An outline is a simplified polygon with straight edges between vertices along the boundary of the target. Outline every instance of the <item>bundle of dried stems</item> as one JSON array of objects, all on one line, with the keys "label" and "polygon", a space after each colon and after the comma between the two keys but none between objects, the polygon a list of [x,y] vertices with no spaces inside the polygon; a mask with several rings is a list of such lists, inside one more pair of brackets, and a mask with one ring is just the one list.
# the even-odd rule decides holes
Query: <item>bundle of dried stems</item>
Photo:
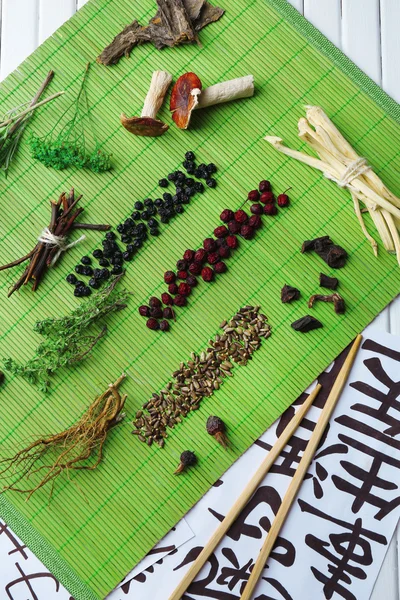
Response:
[{"label": "bundle of dried stems", "polygon": [[[370,243],[376,257],[378,253],[377,242],[369,233],[364,222],[362,213],[366,211],[370,214],[385,248],[389,253],[396,253],[397,259],[400,265],[400,239],[399,235],[400,219],[400,199],[389,190],[367,163],[366,159],[359,156],[320,107],[306,106],[306,118],[300,118],[298,126],[300,138],[318,155],[319,159],[284,146],[282,138],[274,136],[266,136],[266,140],[282,153],[321,171],[325,177],[335,182],[340,186],[349,190],[353,199],[354,209],[364,234]],[[366,208],[361,210],[360,203]]]},{"label": "bundle of dried stems", "polygon": [[[94,470],[101,462],[103,455],[103,449],[109,430],[124,418],[123,409],[127,395],[121,396],[117,389],[125,377],[123,373],[114,384],[110,384],[106,391],[91,404],[88,409],[76,423],[64,431],[47,437],[41,437],[16,454],[11,458],[1,460],[0,464],[6,465],[0,473],[4,478],[12,473],[15,477],[14,481],[9,485],[3,488],[3,492],[9,490],[27,494],[27,501],[32,494],[51,481],[52,485],[50,495],[51,497],[56,479],[66,472],[68,476],[70,471],[85,470]],[[29,479],[33,476],[45,473],[36,485],[28,488],[20,488],[17,484],[24,479]],[[94,463],[88,465],[86,461],[92,457],[96,458]]]}]

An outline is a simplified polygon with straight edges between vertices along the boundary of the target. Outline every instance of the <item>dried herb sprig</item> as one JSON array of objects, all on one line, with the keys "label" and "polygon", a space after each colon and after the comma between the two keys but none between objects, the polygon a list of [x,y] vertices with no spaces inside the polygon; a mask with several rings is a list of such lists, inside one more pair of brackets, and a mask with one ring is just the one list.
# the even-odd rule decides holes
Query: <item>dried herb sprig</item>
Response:
[{"label": "dried herb sprig", "polygon": [[54,265],[62,253],[86,237],[83,236],[71,244],[66,244],[66,239],[69,233],[75,228],[97,229],[102,231],[110,229],[111,225],[102,225],[78,224],[75,222],[78,216],[83,212],[83,208],[75,208],[82,196],[75,199],[74,189],[72,188],[68,196],[63,192],[57,202],[51,202],[51,216],[49,225],[42,233],[39,237],[38,242],[31,252],[21,258],[0,267],[0,271],[8,269],[18,265],[26,261],[30,261],[28,265],[18,281],[13,285],[8,294],[9,298],[16,290],[33,280],[32,290],[35,292],[47,269]]},{"label": "dried herb sprig", "polygon": [[102,329],[92,333],[92,327],[101,322],[111,313],[126,309],[129,292],[123,289],[119,291],[115,290],[121,276],[114,278],[108,286],[100,290],[78,306],[70,315],[55,319],[49,318],[36,323],[33,330],[43,336],[45,340],[38,346],[35,356],[24,364],[20,364],[10,358],[4,360],[4,368],[12,374],[22,376],[31,383],[39,386],[41,390],[46,392],[50,386],[50,378],[58,369],[75,364],[83,360],[90,354],[94,347],[107,332],[105,324]]},{"label": "dried herb sprig", "polygon": [[33,135],[30,142],[32,156],[40,161],[47,167],[51,167],[60,170],[70,167],[87,168],[97,173],[107,171],[112,168],[111,155],[103,151],[97,137],[91,116],[86,88],[87,77],[91,63],[87,63],[80,88],[77,97],[62,114],[53,127],[44,137]]},{"label": "dried herb sprig", "polygon": [[[22,450],[18,452],[11,458],[1,460],[0,464],[6,465],[0,473],[4,478],[12,472],[15,478],[13,483],[3,488],[3,492],[9,490],[27,495],[27,500],[38,490],[48,483],[52,482],[50,497],[56,480],[64,473],[80,470],[95,470],[103,458],[103,449],[109,430],[126,416],[122,412],[127,396],[121,396],[117,389],[125,377],[123,373],[114,384],[110,384],[106,391],[98,397],[76,423],[64,431],[47,437],[41,437]],[[29,479],[39,473],[41,477],[35,486],[27,488],[22,488],[17,485],[23,479]],[[86,463],[92,456],[95,460],[90,464]]]},{"label": "dried herb sprig", "polygon": [[3,120],[0,124],[0,167],[4,172],[7,177],[8,170],[17,150],[22,137],[26,128],[36,109],[64,94],[63,90],[39,102],[41,96],[54,77],[54,70],[49,72],[31,102],[14,108],[9,111],[4,115]]}]

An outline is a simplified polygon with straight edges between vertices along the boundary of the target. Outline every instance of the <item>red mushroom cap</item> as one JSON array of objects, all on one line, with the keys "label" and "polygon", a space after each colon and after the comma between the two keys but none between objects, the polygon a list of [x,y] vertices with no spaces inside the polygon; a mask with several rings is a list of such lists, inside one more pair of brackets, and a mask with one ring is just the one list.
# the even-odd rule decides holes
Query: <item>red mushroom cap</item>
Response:
[{"label": "red mushroom cap", "polygon": [[122,125],[131,133],[135,135],[150,137],[157,137],[163,135],[168,130],[169,126],[160,120],[149,117],[127,117],[123,113],[120,118]]},{"label": "red mushroom cap", "polygon": [[187,129],[189,125],[192,111],[198,103],[198,96],[202,88],[202,83],[196,74],[192,72],[188,72],[179,77],[172,90],[170,102],[170,110],[172,113],[172,118],[178,127],[182,129]]}]

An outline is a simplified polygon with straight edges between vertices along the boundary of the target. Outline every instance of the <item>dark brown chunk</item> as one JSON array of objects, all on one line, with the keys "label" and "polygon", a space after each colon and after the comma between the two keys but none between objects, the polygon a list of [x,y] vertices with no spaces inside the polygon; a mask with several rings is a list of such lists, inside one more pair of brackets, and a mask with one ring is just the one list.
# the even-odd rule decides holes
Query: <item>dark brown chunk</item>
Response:
[{"label": "dark brown chunk", "polygon": [[319,282],[321,287],[327,288],[329,289],[336,290],[339,284],[339,280],[337,278],[328,276],[322,273],[320,273]]},{"label": "dark brown chunk", "polygon": [[316,294],[310,297],[308,304],[309,309],[310,307],[311,309],[316,301],[328,302],[332,302],[334,305],[334,309],[337,314],[343,314],[345,311],[345,303],[343,298],[337,293],[334,293],[330,295],[322,295]]},{"label": "dark brown chunk", "polygon": [[323,324],[318,320],[310,315],[306,315],[291,324],[291,327],[297,331],[304,333],[323,327]]},{"label": "dark brown chunk", "polygon": [[301,251],[303,253],[310,251],[315,251],[326,263],[330,268],[342,268],[345,264],[349,254],[341,247],[333,243],[329,236],[325,236],[311,240],[307,240],[303,243]]},{"label": "dark brown chunk", "polygon": [[281,293],[281,299],[282,303],[289,303],[293,301],[298,300],[300,297],[300,290],[294,287],[287,285],[286,285],[282,288]]}]

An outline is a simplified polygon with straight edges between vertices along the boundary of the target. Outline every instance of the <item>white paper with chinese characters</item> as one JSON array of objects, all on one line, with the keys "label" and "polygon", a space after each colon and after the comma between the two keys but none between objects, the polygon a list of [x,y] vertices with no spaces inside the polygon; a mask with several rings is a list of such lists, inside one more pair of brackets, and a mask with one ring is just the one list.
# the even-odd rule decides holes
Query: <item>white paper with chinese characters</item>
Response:
[{"label": "white paper with chinese characters", "polygon": [[[370,595],[390,540],[400,515],[400,494],[397,483],[400,471],[400,338],[376,331],[366,335],[344,391],[296,501],[282,530],[255,594],[257,600],[312,600],[322,598],[353,600],[366,600]],[[235,600],[239,598],[259,550],[319,415],[330,386],[341,366],[342,357],[319,379],[325,389],[293,438],[242,514],[187,592],[184,600]],[[229,470],[185,517],[194,537],[154,564],[127,581],[109,596],[109,600],[166,600],[261,462],[294,412],[306,396],[304,394]],[[19,577],[21,581],[13,586],[4,597],[13,600],[27,600],[28,587],[16,566],[26,573],[40,572],[41,576],[32,581],[31,600],[69,600],[69,595],[63,590],[56,591],[56,582],[46,575],[46,569],[24,558],[18,550],[8,554],[14,547],[7,535],[0,535],[0,565],[5,559],[10,565],[10,583]],[[174,545],[174,536],[170,534],[169,543]],[[6,588],[2,578],[0,591]]]}]

